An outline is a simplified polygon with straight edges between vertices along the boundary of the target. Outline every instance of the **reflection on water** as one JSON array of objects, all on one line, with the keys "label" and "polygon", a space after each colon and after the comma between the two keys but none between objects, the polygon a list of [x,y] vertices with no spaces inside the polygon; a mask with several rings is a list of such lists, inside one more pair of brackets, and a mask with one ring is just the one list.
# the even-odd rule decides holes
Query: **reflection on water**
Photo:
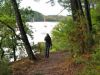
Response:
[{"label": "reflection on water", "polygon": [[28,22],[29,25],[31,30],[33,31],[33,34],[31,34],[35,37],[34,38],[33,40],[29,38],[30,43],[32,43],[34,41],[35,44],[39,42],[43,42],[44,40],[44,38],[46,34],[47,33],[51,34],[52,29],[56,26],[54,25],[57,25],[58,22]]}]

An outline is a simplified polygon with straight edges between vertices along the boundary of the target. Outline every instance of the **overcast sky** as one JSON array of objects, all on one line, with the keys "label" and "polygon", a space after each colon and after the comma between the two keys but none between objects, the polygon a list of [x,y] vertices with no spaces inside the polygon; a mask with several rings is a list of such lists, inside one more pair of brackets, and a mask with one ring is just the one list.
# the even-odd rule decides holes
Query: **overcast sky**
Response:
[{"label": "overcast sky", "polygon": [[[55,6],[51,6],[51,4],[49,3],[45,3],[50,0],[41,0],[37,2],[36,2],[33,0],[23,0],[21,3],[21,7],[26,7],[30,6],[34,11],[37,11],[45,15],[57,15],[62,9],[63,11],[63,7],[62,7],[58,4],[56,0],[55,0],[56,2],[55,1]],[[65,10],[59,15],[64,15],[65,17],[68,13],[67,10]]]}]

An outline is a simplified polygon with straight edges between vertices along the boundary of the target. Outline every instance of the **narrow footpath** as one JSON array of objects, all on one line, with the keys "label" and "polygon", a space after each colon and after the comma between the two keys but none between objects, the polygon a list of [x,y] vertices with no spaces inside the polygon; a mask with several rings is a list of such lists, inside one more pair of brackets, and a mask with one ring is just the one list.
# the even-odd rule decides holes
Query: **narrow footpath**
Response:
[{"label": "narrow footpath", "polygon": [[51,53],[50,56],[50,58],[46,59],[47,58],[43,58],[43,56],[39,56],[43,59],[38,60],[40,61],[35,62],[29,61],[31,60],[25,59],[21,60],[14,63],[13,63],[11,67],[13,72],[13,75],[75,75],[80,68],[80,66],[71,65],[73,64],[73,60],[70,58],[70,54],[67,52],[54,52],[56,53]]}]

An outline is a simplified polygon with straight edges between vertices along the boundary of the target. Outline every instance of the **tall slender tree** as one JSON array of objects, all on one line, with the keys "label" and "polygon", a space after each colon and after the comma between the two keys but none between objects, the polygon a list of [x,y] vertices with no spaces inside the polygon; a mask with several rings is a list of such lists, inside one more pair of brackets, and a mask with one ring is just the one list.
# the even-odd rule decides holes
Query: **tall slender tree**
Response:
[{"label": "tall slender tree", "polygon": [[24,28],[21,17],[18,7],[16,0],[11,0],[12,6],[13,6],[16,18],[16,21],[19,28],[21,34],[22,40],[26,49],[26,51],[28,55],[29,59],[34,60],[36,60],[36,58],[32,51],[32,49],[29,42],[25,31]]},{"label": "tall slender tree", "polygon": [[85,9],[87,21],[88,21],[89,29],[90,33],[92,30],[92,24],[90,11],[90,5],[88,0],[84,0]]},{"label": "tall slender tree", "polygon": [[80,16],[84,16],[84,15],[82,7],[81,2],[80,0],[70,0],[71,4],[71,7],[73,19],[75,22],[80,14]]},{"label": "tall slender tree", "polygon": [[86,16],[88,27],[89,36],[88,43],[88,47],[90,51],[93,45],[94,45],[94,41],[92,35],[92,24],[91,17],[90,8],[90,4],[88,0],[84,0],[84,4],[85,8]]}]

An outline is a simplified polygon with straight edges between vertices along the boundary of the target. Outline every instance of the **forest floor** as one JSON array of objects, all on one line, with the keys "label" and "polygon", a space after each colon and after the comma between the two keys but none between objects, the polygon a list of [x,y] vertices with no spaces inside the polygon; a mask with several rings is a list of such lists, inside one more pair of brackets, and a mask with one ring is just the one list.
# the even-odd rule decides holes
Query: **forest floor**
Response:
[{"label": "forest floor", "polygon": [[15,62],[11,64],[11,67],[13,75],[74,75],[84,66],[81,64],[76,65],[75,66],[74,61],[70,56],[69,52],[67,52],[63,51],[65,52],[60,52],[50,53],[50,58],[47,59],[42,56],[39,56],[38,54],[38,61],[34,62],[29,60],[26,58]]}]

